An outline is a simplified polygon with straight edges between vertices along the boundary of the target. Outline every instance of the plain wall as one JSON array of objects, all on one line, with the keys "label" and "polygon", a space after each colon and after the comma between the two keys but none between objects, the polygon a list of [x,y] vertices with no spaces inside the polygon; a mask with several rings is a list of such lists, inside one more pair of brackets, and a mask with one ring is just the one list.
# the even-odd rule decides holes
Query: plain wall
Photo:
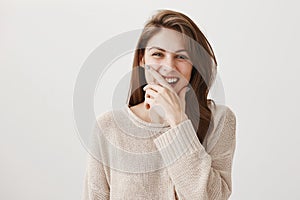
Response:
[{"label": "plain wall", "polygon": [[[0,199],[44,199],[80,199],[82,191],[86,154],[75,128],[72,103],[73,91],[77,75],[84,61],[95,48],[108,39],[123,32],[144,27],[144,23],[156,9],[167,8],[181,11],[191,17],[206,35],[214,50],[219,64],[218,68],[226,93],[226,104],[235,112],[237,119],[237,143],[233,168],[233,187],[232,200],[265,200],[300,199],[299,188],[300,176],[298,172],[300,168],[299,125],[299,78],[300,68],[298,60],[299,56],[300,15],[298,11],[299,5],[297,1],[260,0],[244,1],[138,1],[49,1],[7,1],[0,2],[0,89],[1,93],[0,116],[1,123],[0,130],[1,135],[0,144]],[[98,91],[95,97],[106,105],[112,100],[109,95],[102,96]],[[130,55],[115,62],[125,63],[131,59]],[[112,80],[117,81],[120,76],[115,75]],[[94,108],[97,114],[100,109],[99,105]],[[131,66],[125,65],[122,73]],[[108,94],[110,89],[102,90]]]}]

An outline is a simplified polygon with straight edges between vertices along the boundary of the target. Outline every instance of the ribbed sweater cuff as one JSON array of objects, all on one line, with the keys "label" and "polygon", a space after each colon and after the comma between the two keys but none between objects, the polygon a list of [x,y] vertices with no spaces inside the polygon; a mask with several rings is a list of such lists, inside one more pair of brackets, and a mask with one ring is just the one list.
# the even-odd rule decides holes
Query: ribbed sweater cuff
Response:
[{"label": "ribbed sweater cuff", "polygon": [[158,137],[154,139],[154,142],[162,157],[164,161],[167,165],[171,164],[177,160],[182,156],[185,155],[189,155],[197,151],[203,152],[203,157],[206,153],[207,154],[204,148],[200,142],[194,129],[191,120],[190,121],[189,119],[182,122],[175,127],[172,128],[167,131]]}]

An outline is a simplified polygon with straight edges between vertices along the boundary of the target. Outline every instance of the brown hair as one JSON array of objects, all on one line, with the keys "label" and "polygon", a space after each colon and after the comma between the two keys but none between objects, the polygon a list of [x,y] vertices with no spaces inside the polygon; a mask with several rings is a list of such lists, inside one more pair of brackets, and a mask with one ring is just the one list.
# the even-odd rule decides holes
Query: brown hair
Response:
[{"label": "brown hair", "polygon": [[[135,51],[133,63],[133,70],[131,75],[131,79],[129,95],[130,98],[128,107],[144,102],[145,91],[141,88],[147,84],[145,77],[144,70],[138,70],[144,68],[138,67],[144,55],[146,45],[150,38],[154,35],[162,28],[166,28],[177,31],[185,35],[186,43],[189,55],[193,64],[192,74],[189,83],[195,93],[190,92],[186,93],[186,113],[188,117],[192,122],[193,126],[197,133],[198,139],[202,143],[210,128],[214,126],[212,119],[212,113],[208,106],[209,103],[213,103],[215,107],[215,102],[207,97],[209,90],[215,78],[217,62],[211,46],[204,35],[197,26],[190,18],[183,14],[175,11],[167,10],[159,10],[145,25],[140,37]],[[196,100],[193,104],[193,99]]]}]

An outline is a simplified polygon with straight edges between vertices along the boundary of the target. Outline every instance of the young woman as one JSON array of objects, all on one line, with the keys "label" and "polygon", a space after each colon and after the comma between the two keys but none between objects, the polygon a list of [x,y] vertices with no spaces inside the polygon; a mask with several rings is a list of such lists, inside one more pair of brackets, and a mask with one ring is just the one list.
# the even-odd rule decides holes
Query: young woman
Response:
[{"label": "young woman", "polygon": [[205,200],[222,199],[228,199],[232,192],[232,186],[231,171],[236,142],[235,132],[236,128],[236,117],[232,110],[224,105],[216,105],[213,100],[207,99],[208,92],[215,78],[217,63],[212,48],[203,34],[192,20],[184,14],[169,10],[160,10],[147,22],[142,32],[135,51],[128,102],[122,109],[101,114],[97,119],[93,143],[96,147],[93,156],[89,154],[84,184],[83,199],[87,200],[98,199],[156,199],[167,200],[175,199],[186,200],[201,199]]}]

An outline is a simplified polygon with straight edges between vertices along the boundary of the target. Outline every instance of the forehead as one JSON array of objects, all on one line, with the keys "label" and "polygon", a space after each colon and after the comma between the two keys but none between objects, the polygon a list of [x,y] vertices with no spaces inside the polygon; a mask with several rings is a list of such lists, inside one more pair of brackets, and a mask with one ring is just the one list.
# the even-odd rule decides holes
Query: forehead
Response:
[{"label": "forehead", "polygon": [[147,47],[159,47],[166,50],[167,51],[174,52],[180,50],[185,49],[185,44],[181,33],[179,33],[179,32],[169,29],[164,28],[151,37],[147,44]]}]

